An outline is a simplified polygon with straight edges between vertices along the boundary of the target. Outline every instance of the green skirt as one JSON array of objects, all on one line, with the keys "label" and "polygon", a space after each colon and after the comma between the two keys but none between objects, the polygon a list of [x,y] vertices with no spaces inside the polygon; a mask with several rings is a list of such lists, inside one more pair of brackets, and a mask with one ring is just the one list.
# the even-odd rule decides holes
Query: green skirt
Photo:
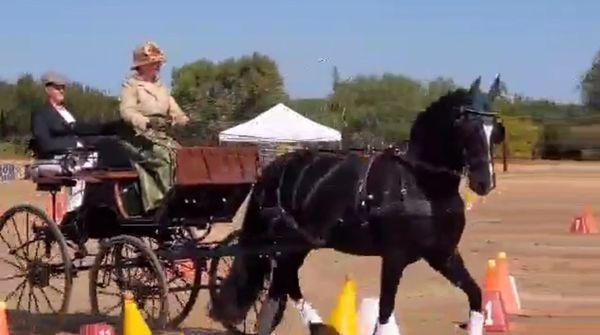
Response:
[{"label": "green skirt", "polygon": [[135,145],[139,152],[144,158],[144,160],[133,163],[139,175],[142,201],[145,212],[153,210],[160,206],[163,199],[174,184],[174,177],[176,153],[176,149],[181,147],[178,142],[163,133],[152,132],[148,132],[137,137],[137,145]]}]

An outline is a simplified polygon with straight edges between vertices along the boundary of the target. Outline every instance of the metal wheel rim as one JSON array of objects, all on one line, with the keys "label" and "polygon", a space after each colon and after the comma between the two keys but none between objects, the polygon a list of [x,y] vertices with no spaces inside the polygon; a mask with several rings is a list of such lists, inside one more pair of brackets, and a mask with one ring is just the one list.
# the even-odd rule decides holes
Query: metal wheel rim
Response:
[{"label": "metal wheel rim", "polygon": [[[12,318],[19,321],[12,326],[16,328],[31,328],[39,322],[45,327],[57,328],[61,326],[68,308],[72,284],[72,267],[64,238],[56,225],[41,209],[28,205],[19,205],[8,210],[0,218],[0,247],[3,251],[12,250],[0,255],[0,282],[19,282],[11,291],[2,297],[10,309],[15,309],[14,313],[24,315]],[[12,261],[8,256],[14,257]],[[34,320],[29,318],[35,316]]]}]

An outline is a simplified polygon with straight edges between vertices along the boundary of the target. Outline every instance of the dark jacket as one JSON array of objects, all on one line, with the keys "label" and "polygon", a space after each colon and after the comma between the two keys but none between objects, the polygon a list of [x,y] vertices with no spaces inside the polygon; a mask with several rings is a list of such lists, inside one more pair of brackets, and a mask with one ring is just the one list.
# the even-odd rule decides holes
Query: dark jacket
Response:
[{"label": "dark jacket", "polygon": [[31,146],[37,158],[46,159],[58,154],[64,153],[71,149],[76,148],[76,144],[79,140],[85,147],[85,140],[84,136],[95,136],[113,133],[107,124],[93,124],[77,121],[71,124],[67,123],[53,106],[49,106],[44,109],[32,114],[31,125],[31,129],[33,136],[33,140]]}]

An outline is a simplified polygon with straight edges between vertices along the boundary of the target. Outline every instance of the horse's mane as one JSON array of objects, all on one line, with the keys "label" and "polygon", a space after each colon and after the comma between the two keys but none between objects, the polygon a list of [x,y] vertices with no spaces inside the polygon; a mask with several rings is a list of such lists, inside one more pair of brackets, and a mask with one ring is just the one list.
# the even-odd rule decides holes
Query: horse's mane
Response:
[{"label": "horse's mane", "polygon": [[433,103],[424,111],[418,114],[416,119],[413,124],[410,134],[409,156],[421,160],[425,160],[433,164],[448,164],[453,168],[457,168],[461,166],[460,153],[453,152],[452,148],[457,148],[453,143],[455,140],[453,129],[454,122],[457,118],[460,112],[458,107],[472,104],[472,98],[470,93],[464,89],[457,89],[443,96]]},{"label": "horse's mane", "polygon": [[422,112],[418,114],[411,129],[410,142],[413,142],[419,139],[423,132],[443,132],[452,122],[457,116],[459,111],[455,108],[463,105],[467,105],[471,104],[472,97],[467,90],[460,88],[448,93],[440,98],[429,106]]},{"label": "horse's mane", "polygon": [[441,114],[447,114],[451,116],[456,115],[457,111],[454,110],[454,107],[470,104],[472,100],[471,94],[465,89],[459,88],[444,95],[427,107],[425,111],[420,114],[431,115],[435,114],[438,118]]}]

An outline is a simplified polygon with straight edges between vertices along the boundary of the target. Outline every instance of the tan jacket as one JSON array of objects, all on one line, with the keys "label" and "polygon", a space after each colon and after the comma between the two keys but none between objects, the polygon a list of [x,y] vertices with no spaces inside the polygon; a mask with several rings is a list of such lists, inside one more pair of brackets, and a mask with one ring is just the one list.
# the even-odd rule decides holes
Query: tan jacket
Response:
[{"label": "tan jacket", "polygon": [[120,99],[120,114],[122,119],[133,126],[137,133],[142,133],[147,129],[147,125],[149,121],[148,117],[156,115],[167,116],[171,125],[183,125],[187,123],[189,119],[170,94],[169,89],[159,81],[153,83],[137,79],[135,75],[126,80],[123,86]]}]

